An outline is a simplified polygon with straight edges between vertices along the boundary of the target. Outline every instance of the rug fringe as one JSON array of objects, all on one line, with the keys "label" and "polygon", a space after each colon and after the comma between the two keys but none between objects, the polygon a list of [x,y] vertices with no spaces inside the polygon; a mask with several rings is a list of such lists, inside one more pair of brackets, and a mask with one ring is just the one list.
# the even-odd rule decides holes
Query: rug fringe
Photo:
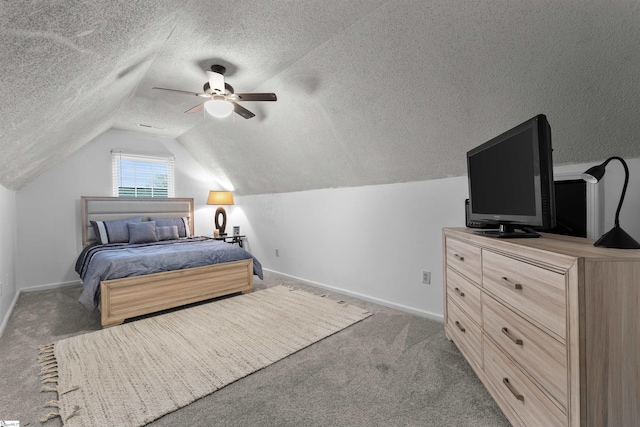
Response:
[{"label": "rug fringe", "polygon": [[59,405],[58,400],[48,400],[44,406],[45,407],[52,407],[59,408]]},{"label": "rug fringe", "polygon": [[58,382],[58,374],[51,374],[42,378],[41,383],[42,381],[42,384],[52,383],[57,384]]},{"label": "rug fringe", "polygon": [[51,343],[47,344],[40,346],[40,352],[46,351],[53,348],[55,345],[55,343]]},{"label": "rug fringe", "polygon": [[38,354],[41,356],[40,358],[53,354],[55,350],[54,347],[41,347]]},{"label": "rug fringe", "polygon": [[46,374],[56,372],[58,371],[58,367],[57,362],[56,364],[52,364],[48,366],[42,367],[40,373],[42,374]]},{"label": "rug fringe", "polygon": [[[58,365],[55,353],[55,343],[51,343],[40,346],[38,358],[41,369],[40,374],[42,375],[41,384],[53,384],[57,386],[59,377],[58,376]],[[43,407],[58,408],[58,411],[48,413],[40,420],[41,424],[53,418],[60,417],[59,406],[58,400],[48,400]],[[41,392],[58,392],[58,387],[46,385],[41,387]]]},{"label": "rug fringe", "polygon": [[40,362],[45,362],[55,360],[55,354],[51,353],[52,354],[40,356],[39,359]]},{"label": "rug fringe", "polygon": [[57,360],[51,360],[43,362],[40,363],[41,367],[47,367],[51,365],[57,365]]},{"label": "rug fringe", "polygon": [[41,423],[43,423],[51,419],[58,417],[60,417],[60,413],[58,412],[50,412],[46,414],[45,417],[40,420]]},{"label": "rug fringe", "polygon": [[75,386],[65,391],[61,392],[60,393],[57,387],[44,386],[41,388],[41,392],[58,392],[59,396],[78,390],[80,388],[79,386]]}]

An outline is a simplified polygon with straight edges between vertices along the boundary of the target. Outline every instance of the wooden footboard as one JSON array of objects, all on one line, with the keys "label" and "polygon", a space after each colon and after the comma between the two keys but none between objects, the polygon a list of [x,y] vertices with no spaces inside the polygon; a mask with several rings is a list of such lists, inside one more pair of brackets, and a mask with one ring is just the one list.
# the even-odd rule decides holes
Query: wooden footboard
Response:
[{"label": "wooden footboard", "polygon": [[253,260],[244,260],[193,268],[111,280],[101,282],[101,321],[103,328],[120,324],[126,319],[130,318],[238,292],[246,293],[253,291]]}]

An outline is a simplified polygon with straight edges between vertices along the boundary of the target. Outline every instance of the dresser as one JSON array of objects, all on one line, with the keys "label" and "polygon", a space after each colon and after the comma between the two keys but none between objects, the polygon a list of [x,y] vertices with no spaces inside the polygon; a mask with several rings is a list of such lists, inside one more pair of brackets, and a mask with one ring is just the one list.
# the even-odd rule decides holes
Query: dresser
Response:
[{"label": "dresser", "polygon": [[443,233],[444,309],[445,333],[456,345],[513,426],[579,426],[602,427],[640,426],[640,250],[622,250],[593,247],[593,240],[541,233],[541,238],[500,239],[481,236],[466,228],[444,228]]}]

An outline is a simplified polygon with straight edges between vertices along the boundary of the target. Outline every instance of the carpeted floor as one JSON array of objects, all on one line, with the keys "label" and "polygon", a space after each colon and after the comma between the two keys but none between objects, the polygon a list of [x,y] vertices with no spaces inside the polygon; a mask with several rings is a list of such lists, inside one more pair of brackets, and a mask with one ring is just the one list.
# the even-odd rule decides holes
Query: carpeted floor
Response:
[{"label": "carpeted floor", "polygon": [[[385,426],[510,426],[507,421],[454,345],[446,339],[440,323],[303,284],[275,274],[267,273],[264,281],[256,280],[256,289],[262,289],[283,283],[318,294],[327,294],[334,299],[341,299],[373,312],[373,316],[195,402],[153,422],[149,426]],[[21,295],[0,341],[0,420],[21,420],[21,426],[40,426],[39,420],[48,411],[43,406],[48,394],[41,392],[37,352],[39,345],[101,328],[98,313],[89,316],[77,302],[80,286],[30,293]],[[43,426],[61,426],[60,420],[56,418],[46,422]]]}]

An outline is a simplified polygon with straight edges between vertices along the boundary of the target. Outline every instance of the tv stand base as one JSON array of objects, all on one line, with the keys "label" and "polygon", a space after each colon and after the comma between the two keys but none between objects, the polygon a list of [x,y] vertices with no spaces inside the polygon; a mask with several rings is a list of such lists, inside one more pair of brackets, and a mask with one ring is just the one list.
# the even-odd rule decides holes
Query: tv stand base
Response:
[{"label": "tv stand base", "polygon": [[[473,233],[480,235],[487,237],[500,238],[537,238],[541,236],[531,229],[527,227],[517,227],[509,225],[501,224],[500,225],[498,230],[478,230]],[[515,231],[519,228],[523,231]]]}]

